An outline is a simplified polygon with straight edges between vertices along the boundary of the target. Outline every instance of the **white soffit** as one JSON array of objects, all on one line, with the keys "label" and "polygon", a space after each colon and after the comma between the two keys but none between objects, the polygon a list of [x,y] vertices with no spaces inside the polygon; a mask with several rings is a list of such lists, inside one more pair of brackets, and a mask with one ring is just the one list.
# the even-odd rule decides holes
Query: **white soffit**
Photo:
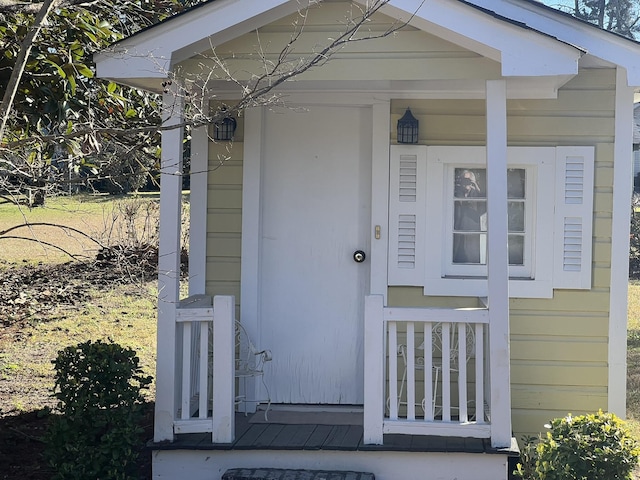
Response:
[{"label": "white soffit", "polygon": [[449,0],[391,0],[383,11],[388,15],[404,21],[410,21],[411,25],[431,33],[501,63],[503,76],[517,76],[576,75],[578,70],[578,61],[584,51],[522,25],[502,19],[461,2]]}]

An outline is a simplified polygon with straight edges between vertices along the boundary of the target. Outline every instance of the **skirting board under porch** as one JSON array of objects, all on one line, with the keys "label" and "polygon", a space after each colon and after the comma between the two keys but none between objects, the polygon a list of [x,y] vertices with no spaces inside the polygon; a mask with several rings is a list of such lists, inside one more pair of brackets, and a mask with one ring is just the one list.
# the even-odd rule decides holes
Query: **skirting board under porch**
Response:
[{"label": "skirting board under porch", "polygon": [[447,453],[432,452],[334,451],[233,450],[229,451],[215,450],[156,450],[153,454],[153,480],[177,479],[200,480],[221,480],[224,473],[231,468],[264,468],[330,470],[351,470],[372,472],[378,480],[508,480],[508,456],[495,454]]}]

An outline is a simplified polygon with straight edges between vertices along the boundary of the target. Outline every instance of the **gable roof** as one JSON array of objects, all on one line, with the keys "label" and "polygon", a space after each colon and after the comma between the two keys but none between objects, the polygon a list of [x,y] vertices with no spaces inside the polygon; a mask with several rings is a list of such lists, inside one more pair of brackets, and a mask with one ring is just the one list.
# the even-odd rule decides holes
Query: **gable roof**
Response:
[{"label": "gable roof", "polygon": [[[640,48],[636,42],[600,29],[566,14],[529,0],[434,0],[426,4],[421,0],[390,0],[382,12],[499,62],[504,76],[569,76],[577,73],[578,62],[587,59],[601,65],[618,65],[627,69],[629,85],[640,85]],[[313,0],[209,0],[123,40],[95,56],[98,76],[153,90],[159,90],[161,82],[174,65],[201,52],[245,34],[297,11]]]}]

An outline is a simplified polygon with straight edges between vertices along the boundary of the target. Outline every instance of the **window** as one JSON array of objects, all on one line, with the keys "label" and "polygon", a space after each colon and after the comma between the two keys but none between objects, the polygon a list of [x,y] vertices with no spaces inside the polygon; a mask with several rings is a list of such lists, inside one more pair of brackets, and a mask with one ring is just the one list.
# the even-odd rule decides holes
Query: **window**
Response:
[{"label": "window", "polygon": [[[390,200],[389,285],[423,286],[426,295],[473,296],[486,296],[487,254],[487,182],[486,149],[482,147],[406,146],[392,146],[390,178]],[[591,226],[593,196],[593,147],[509,147],[507,176],[508,228],[508,257],[511,295],[517,297],[552,297],[554,288],[590,288]]]},{"label": "window", "polygon": [[[445,222],[446,239],[445,244],[447,260],[445,275],[486,275],[487,217],[487,196],[486,169],[469,164],[461,166],[456,165],[448,166],[445,181],[447,185],[446,196],[447,200]],[[508,249],[509,263],[512,276],[531,277],[532,248],[534,243],[532,235],[535,212],[534,189],[535,169],[531,167],[507,169],[508,221]]]}]

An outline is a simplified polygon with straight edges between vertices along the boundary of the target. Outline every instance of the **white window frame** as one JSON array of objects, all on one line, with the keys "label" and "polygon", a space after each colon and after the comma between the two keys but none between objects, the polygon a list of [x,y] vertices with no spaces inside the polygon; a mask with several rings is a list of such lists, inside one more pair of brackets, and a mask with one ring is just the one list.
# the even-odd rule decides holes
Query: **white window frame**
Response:
[{"label": "white window frame", "polygon": [[[443,147],[436,146],[427,148],[426,189],[425,269],[424,295],[469,296],[487,296],[486,266],[451,265],[451,235],[452,221],[449,217],[452,207],[448,206],[452,197],[452,173],[454,168],[475,165],[484,168],[486,164],[486,147]],[[529,230],[527,237],[530,244],[525,253],[525,268],[510,266],[509,288],[511,297],[549,298],[553,296],[552,278],[553,272],[553,243],[554,214],[555,182],[543,180],[554,178],[556,149],[552,147],[508,147],[508,168],[526,168],[527,175],[527,195],[531,197],[527,204],[529,218],[526,225]],[[448,202],[444,209],[443,202]]]}]

